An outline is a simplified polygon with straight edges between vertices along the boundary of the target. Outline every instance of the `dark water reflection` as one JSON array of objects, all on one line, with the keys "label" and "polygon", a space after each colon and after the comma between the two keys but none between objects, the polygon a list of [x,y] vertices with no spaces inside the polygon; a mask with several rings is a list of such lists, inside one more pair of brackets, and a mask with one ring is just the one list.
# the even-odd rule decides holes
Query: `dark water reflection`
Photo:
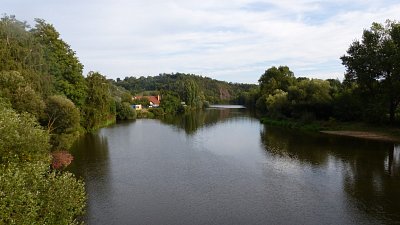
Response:
[{"label": "dark water reflection", "polygon": [[388,143],[300,132],[264,126],[242,109],[211,109],[183,116],[166,118],[162,121],[154,120],[138,120],[134,122],[120,124],[100,130],[97,134],[88,135],[74,146],[75,160],[70,169],[86,181],[89,198],[86,220],[90,224],[387,224],[400,223],[400,148]]}]

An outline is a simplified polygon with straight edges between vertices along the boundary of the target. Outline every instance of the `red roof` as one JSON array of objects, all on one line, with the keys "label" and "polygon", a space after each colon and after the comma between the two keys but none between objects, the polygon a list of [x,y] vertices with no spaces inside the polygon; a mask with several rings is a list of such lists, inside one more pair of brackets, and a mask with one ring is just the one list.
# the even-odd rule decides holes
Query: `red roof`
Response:
[{"label": "red roof", "polygon": [[139,99],[146,98],[152,103],[155,105],[160,105],[160,101],[158,100],[158,96],[135,96],[135,99]]},{"label": "red roof", "polygon": [[143,96],[146,98],[151,102],[156,105],[160,105],[160,101],[158,100],[157,96]]}]

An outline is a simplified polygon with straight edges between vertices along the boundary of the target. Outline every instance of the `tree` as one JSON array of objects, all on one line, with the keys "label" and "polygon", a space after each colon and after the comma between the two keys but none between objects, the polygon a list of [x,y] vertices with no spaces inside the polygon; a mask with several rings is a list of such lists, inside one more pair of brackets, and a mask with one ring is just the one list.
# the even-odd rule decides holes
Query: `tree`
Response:
[{"label": "tree", "polygon": [[47,99],[46,109],[45,111],[47,123],[47,129],[51,136],[51,142],[53,150],[65,149],[69,149],[74,141],[75,141],[79,134],[80,120],[80,114],[79,110],[72,101],[63,96],[57,95],[56,96],[52,96]]},{"label": "tree", "polygon": [[49,145],[48,143],[49,137],[47,132],[41,129],[35,118],[30,114],[26,113],[19,114],[14,111],[4,100],[0,98],[0,163],[19,162],[33,162],[47,159],[49,158],[48,151]]},{"label": "tree", "polygon": [[127,102],[122,102],[116,101],[116,116],[118,120],[128,120],[135,119],[137,115],[136,112],[136,110],[132,108],[130,104]]},{"label": "tree", "polygon": [[37,41],[32,33],[28,31],[29,25],[25,22],[18,21],[14,16],[7,16],[7,15],[0,19],[0,71],[17,71],[24,77],[26,81],[30,83],[31,88],[41,95],[45,96],[51,93],[53,90],[51,77],[48,75],[45,64],[44,49],[42,45]]},{"label": "tree", "polygon": [[59,34],[56,30],[53,25],[47,23],[41,19],[35,19],[36,23],[35,28],[31,30],[35,37],[44,47],[44,54],[49,73],[55,78],[54,80],[56,89],[59,93],[65,95],[75,103],[80,108],[84,103],[86,95],[86,87],[84,78],[82,74],[83,66],[79,61],[74,52],[67,43],[66,43],[61,39]]},{"label": "tree", "polygon": [[112,107],[114,101],[111,97],[109,87],[109,83],[104,76],[97,72],[90,72],[86,78],[88,93],[85,104],[83,110],[83,116],[84,118],[83,125],[86,129],[90,131],[98,128],[105,124],[110,116],[114,116],[116,115],[111,115],[113,110]]},{"label": "tree", "polygon": [[162,98],[160,103],[160,107],[164,110],[165,113],[171,113],[173,114],[179,112],[183,112],[184,110],[184,109],[178,96],[176,96],[172,93],[173,92],[163,93]]},{"label": "tree", "polygon": [[2,71],[0,74],[0,97],[9,99],[11,103],[13,108],[18,112],[28,112],[34,115],[39,119],[42,114],[45,106],[43,101],[40,95],[36,93],[30,85],[20,73],[15,71]]},{"label": "tree", "polygon": [[[355,82],[362,91],[364,102],[366,112],[370,111],[377,112],[372,114],[380,114],[380,117],[385,117],[382,114],[388,113],[390,122],[395,122],[395,112],[400,102],[400,24],[393,21],[387,20],[385,24],[373,23],[369,30],[364,30],[361,42],[357,40],[352,43],[347,51],[347,55],[341,57],[342,62],[346,67],[346,72],[345,79],[349,82]],[[386,110],[381,114],[380,103]]]},{"label": "tree", "polygon": [[27,113],[19,114],[12,109],[10,105],[0,98],[0,213],[0,224],[77,224],[76,218],[83,214],[86,199],[85,194],[84,185],[82,181],[78,181],[71,173],[50,171],[49,136],[48,132],[42,129],[32,115]]},{"label": "tree", "polygon": [[86,197],[83,182],[76,179],[71,173],[63,172],[48,171],[49,165],[43,162],[32,162],[19,164],[13,163],[6,165],[0,163],[0,224],[30,224],[34,225],[47,224],[79,224],[77,217],[82,215],[84,211]]},{"label": "tree", "polygon": [[283,115],[286,110],[285,110],[288,106],[289,104],[287,96],[288,96],[288,93],[283,91],[279,89],[274,90],[274,94],[270,94],[266,99],[266,105],[269,115],[273,117],[279,117]]},{"label": "tree", "polygon": [[185,101],[185,103],[189,106],[193,108],[201,108],[204,100],[204,96],[195,80],[194,80],[190,78],[185,78],[181,83],[181,88],[180,86],[181,91],[180,95],[182,96]]},{"label": "tree", "polygon": [[279,89],[286,92],[288,91],[288,87],[292,85],[295,81],[294,75],[292,71],[290,71],[289,67],[285,66],[280,66],[277,68],[274,66],[265,71],[266,72],[262,75],[258,81],[260,85],[260,90],[262,94],[273,94],[277,88],[278,89]]},{"label": "tree", "polygon": [[317,117],[317,119],[327,119],[332,115],[332,111],[331,106],[332,102],[331,89],[330,82],[318,79],[313,79],[304,78],[300,79],[296,79],[299,80],[293,85],[288,88],[288,99],[292,106],[292,117]]}]

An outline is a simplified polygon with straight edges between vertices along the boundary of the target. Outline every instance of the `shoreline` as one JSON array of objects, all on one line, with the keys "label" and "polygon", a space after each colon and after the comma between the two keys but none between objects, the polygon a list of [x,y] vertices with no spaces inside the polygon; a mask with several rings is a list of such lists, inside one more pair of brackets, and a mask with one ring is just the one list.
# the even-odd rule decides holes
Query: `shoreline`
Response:
[{"label": "shoreline", "polygon": [[296,129],[332,135],[343,136],[365,139],[382,141],[396,143],[400,143],[400,128],[389,126],[379,125],[381,126],[374,126],[370,124],[361,123],[357,122],[349,122],[327,121],[320,121],[304,122],[293,120],[286,119],[280,120],[271,119],[266,117],[260,119],[260,122],[267,125],[276,126],[292,129]]},{"label": "shoreline", "polygon": [[387,142],[400,143],[400,139],[389,135],[377,132],[365,131],[345,130],[332,130],[334,131],[327,130],[320,131],[320,133],[321,133],[333,135],[351,137],[365,139],[374,140],[385,141]]}]

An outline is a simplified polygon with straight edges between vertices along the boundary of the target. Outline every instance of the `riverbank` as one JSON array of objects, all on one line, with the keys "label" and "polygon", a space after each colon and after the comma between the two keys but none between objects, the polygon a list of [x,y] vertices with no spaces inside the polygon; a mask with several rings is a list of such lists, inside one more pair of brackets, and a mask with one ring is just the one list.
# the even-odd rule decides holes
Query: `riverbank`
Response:
[{"label": "riverbank", "polygon": [[366,139],[377,140],[391,142],[396,142],[400,143],[400,127],[391,126],[385,125],[373,125],[364,123],[356,122],[339,122],[335,120],[323,121],[317,121],[307,122],[292,120],[276,120],[268,118],[261,118],[261,123],[273,126],[278,126],[292,129],[296,129],[314,132],[319,132],[327,134],[345,136]]},{"label": "riverbank", "polygon": [[352,137],[365,139],[378,140],[392,142],[400,142],[398,138],[391,136],[390,136],[386,134],[369,131],[356,131],[340,130],[338,131],[319,131],[322,133],[335,135]]}]

